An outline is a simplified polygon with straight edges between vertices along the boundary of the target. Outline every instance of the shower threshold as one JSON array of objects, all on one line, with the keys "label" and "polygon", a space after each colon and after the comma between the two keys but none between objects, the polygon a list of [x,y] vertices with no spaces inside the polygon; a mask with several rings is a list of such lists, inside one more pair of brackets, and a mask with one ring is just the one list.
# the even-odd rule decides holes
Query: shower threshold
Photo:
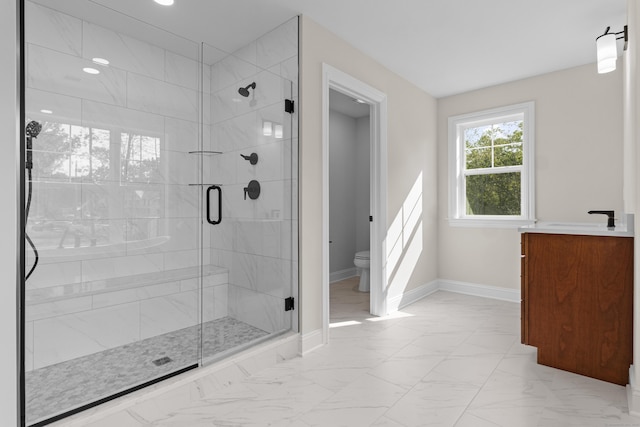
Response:
[{"label": "shower threshold", "polygon": [[[35,370],[25,373],[26,412],[27,425],[32,425],[91,403],[181,370],[200,362],[200,325],[190,327]],[[223,317],[203,324],[202,339],[202,360],[221,357],[225,354],[233,354],[232,350],[247,347],[270,336],[267,332],[230,317]]]}]

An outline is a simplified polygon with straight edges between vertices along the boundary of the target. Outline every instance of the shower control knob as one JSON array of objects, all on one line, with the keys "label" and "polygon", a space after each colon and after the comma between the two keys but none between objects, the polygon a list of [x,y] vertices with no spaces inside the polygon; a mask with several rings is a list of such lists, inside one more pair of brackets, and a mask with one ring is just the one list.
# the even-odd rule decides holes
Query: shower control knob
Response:
[{"label": "shower control knob", "polygon": [[251,200],[256,200],[259,196],[261,191],[260,184],[259,182],[255,180],[251,180],[248,185],[248,186],[244,188],[244,197],[245,201],[248,195]]},{"label": "shower control knob", "polygon": [[242,158],[249,161],[251,165],[253,165],[257,164],[258,160],[258,156],[256,152],[252,153],[248,156],[241,154],[240,154]]}]

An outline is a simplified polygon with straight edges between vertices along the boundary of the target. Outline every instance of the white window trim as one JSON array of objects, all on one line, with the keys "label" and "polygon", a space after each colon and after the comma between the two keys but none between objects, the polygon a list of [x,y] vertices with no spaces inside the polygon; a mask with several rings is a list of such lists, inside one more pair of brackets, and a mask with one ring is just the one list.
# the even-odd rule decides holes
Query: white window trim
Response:
[{"label": "white window trim", "polygon": [[[535,103],[532,101],[523,103],[449,117],[448,121],[449,143],[449,214],[448,221],[451,226],[468,227],[485,227],[506,228],[517,227],[535,223],[535,199],[534,154],[535,138],[534,134],[535,124]],[[473,125],[480,126],[485,122],[495,122],[496,118],[510,116],[508,115],[523,114],[524,118],[523,133],[523,156],[521,189],[522,199],[522,216],[464,216],[465,197],[464,190],[464,149],[459,129]]]}]

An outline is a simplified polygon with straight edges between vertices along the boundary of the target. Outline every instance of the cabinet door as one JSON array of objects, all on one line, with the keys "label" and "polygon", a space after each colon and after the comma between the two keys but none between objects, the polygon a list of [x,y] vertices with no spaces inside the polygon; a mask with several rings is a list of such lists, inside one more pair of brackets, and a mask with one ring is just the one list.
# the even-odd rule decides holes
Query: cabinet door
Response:
[{"label": "cabinet door", "polygon": [[632,360],[633,260],[633,239],[612,237],[538,234],[531,233],[526,240],[526,265],[528,325],[528,344],[538,347],[538,362],[543,364],[620,384],[626,384],[629,366]]},{"label": "cabinet door", "polygon": [[527,242],[529,234],[524,232],[521,236],[521,344],[529,344],[528,333],[528,303],[529,299],[528,296],[528,282],[527,269],[528,265],[527,260]]}]

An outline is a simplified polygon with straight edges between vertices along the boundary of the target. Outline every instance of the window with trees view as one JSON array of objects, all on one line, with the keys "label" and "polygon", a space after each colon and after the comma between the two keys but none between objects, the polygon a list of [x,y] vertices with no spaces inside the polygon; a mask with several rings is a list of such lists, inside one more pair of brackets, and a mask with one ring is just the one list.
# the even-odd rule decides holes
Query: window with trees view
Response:
[{"label": "window with trees view", "polygon": [[500,226],[510,223],[518,225],[531,222],[534,217],[533,194],[533,128],[534,106],[533,102],[457,116],[449,118],[450,168],[450,206],[449,219],[452,224],[465,225],[489,225]]}]

